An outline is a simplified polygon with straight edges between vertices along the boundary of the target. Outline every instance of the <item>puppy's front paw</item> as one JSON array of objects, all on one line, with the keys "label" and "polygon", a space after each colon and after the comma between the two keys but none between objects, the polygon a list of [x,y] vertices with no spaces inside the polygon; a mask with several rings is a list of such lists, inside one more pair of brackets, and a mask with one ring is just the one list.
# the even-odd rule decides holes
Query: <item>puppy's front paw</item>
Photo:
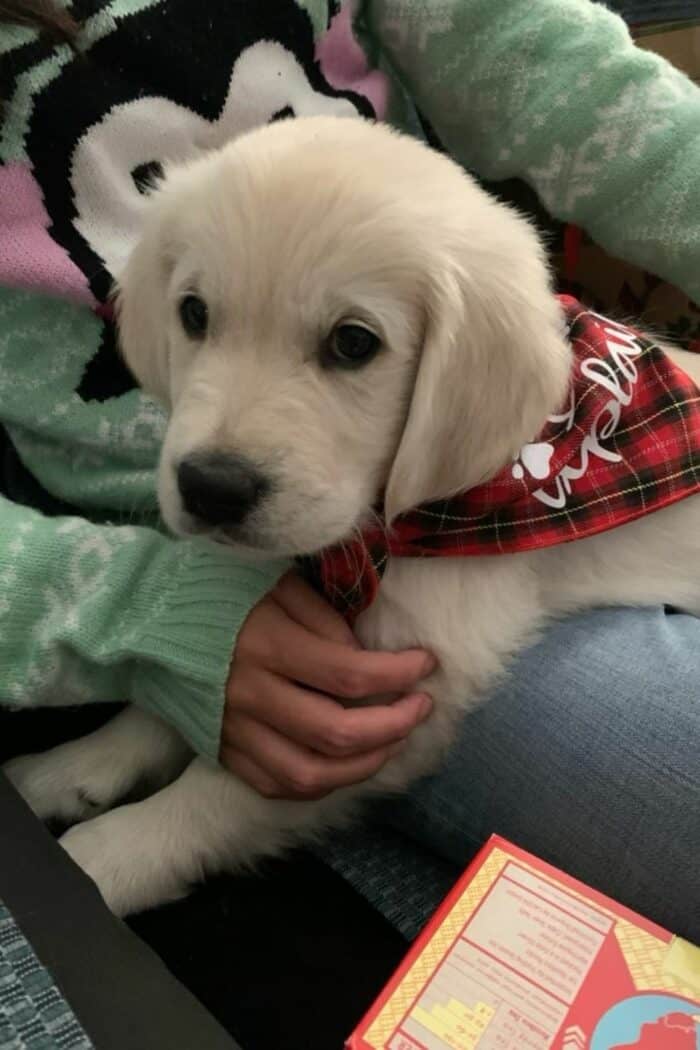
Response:
[{"label": "puppy's front paw", "polygon": [[2,769],[37,816],[43,820],[55,818],[67,824],[88,819],[106,810],[113,802],[114,777],[108,767],[96,768],[93,762],[86,762],[80,740],[56,748],[44,753],[22,756],[8,762]]},{"label": "puppy's front paw", "polygon": [[161,837],[156,828],[151,835],[139,817],[139,804],[121,807],[94,819],[70,828],[60,839],[60,844],[77,864],[95,883],[106,904],[114,914],[123,917],[185,896],[191,887],[179,874],[177,864],[167,857],[159,844]]}]

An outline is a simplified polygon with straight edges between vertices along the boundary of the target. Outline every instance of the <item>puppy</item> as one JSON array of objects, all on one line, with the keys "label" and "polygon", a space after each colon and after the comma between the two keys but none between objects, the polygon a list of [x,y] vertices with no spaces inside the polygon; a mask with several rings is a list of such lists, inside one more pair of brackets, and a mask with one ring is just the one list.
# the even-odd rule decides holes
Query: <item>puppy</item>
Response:
[{"label": "puppy", "polygon": [[[581,447],[579,468],[553,477],[536,457],[554,445],[537,439],[546,425],[564,431],[574,358],[561,303],[553,294],[542,246],[528,221],[483,192],[456,164],[409,138],[360,120],[315,118],[275,123],[171,173],[152,198],[147,226],[120,279],[119,308],[122,348],[141,385],[169,407],[170,420],[160,462],[158,490],[164,520],[177,536],[201,535],[251,557],[315,555],[357,537],[381,506],[385,535],[413,509],[486,487],[499,475],[518,482],[530,466],[550,501],[565,500],[593,464],[625,458],[612,447],[618,411],[637,376],[636,348],[610,327],[621,369],[587,363],[610,402]],[[206,874],[240,866],[348,819],[368,796],[399,791],[439,765],[462,717],[492,688],[514,654],[534,641],[548,620],[594,605],[669,603],[700,615],[700,500],[692,496],[578,541],[509,551],[508,543],[463,557],[389,557],[373,601],[355,609],[355,629],[365,646],[391,650],[421,645],[437,654],[440,666],[421,686],[436,699],[433,714],[373,779],[315,802],[282,802],[263,799],[237,779],[192,756],[174,730],[131,708],[97,733],[48,753],[11,762],[7,771],[39,816],[77,822],[60,841],[96,882],[110,908],[122,915],[179,897]],[[145,777],[162,788],[145,800],[105,812]],[[700,360],[669,348],[669,361],[700,383]]]}]

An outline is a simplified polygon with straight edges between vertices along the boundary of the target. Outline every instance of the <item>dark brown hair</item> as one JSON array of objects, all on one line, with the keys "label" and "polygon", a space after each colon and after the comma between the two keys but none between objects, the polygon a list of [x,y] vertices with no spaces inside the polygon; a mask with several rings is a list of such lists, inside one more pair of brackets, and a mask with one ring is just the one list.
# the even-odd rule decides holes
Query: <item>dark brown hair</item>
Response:
[{"label": "dark brown hair", "polygon": [[30,27],[38,30],[48,38],[56,42],[74,43],[79,29],[77,21],[62,7],[55,6],[52,0],[0,0],[0,24],[7,23]]}]

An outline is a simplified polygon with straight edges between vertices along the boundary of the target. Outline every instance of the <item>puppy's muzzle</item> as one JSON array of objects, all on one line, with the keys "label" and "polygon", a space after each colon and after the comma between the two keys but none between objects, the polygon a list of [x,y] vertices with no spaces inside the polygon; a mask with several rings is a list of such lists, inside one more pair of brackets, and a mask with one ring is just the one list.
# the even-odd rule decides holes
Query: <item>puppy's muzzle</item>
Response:
[{"label": "puppy's muzzle", "polygon": [[255,467],[242,457],[220,453],[199,452],[182,459],[177,471],[178,486],[183,505],[186,511],[201,524],[216,527],[238,526],[246,519],[269,489],[269,484],[260,474]]}]

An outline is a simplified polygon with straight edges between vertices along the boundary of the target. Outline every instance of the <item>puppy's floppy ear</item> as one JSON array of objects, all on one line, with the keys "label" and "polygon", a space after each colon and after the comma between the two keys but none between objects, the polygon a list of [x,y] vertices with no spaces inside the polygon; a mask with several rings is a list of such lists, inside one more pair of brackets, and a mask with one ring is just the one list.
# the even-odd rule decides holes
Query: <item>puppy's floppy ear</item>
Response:
[{"label": "puppy's floppy ear", "polygon": [[159,193],[154,193],[142,236],[133,249],[117,281],[115,300],[120,347],[127,364],[142,388],[162,401],[168,401],[167,337],[168,319],[165,315],[167,282],[172,264],[168,258],[161,233],[162,224],[158,202]]},{"label": "puppy's floppy ear", "polygon": [[406,423],[388,479],[385,500],[387,521],[424,502],[448,497],[491,478],[516,457],[520,449],[540,432],[547,416],[561,408],[568,384],[572,357],[562,315],[552,289],[542,247],[531,225],[508,207],[484,197],[461,229],[454,229],[437,251],[426,250],[428,267],[425,335]]}]

